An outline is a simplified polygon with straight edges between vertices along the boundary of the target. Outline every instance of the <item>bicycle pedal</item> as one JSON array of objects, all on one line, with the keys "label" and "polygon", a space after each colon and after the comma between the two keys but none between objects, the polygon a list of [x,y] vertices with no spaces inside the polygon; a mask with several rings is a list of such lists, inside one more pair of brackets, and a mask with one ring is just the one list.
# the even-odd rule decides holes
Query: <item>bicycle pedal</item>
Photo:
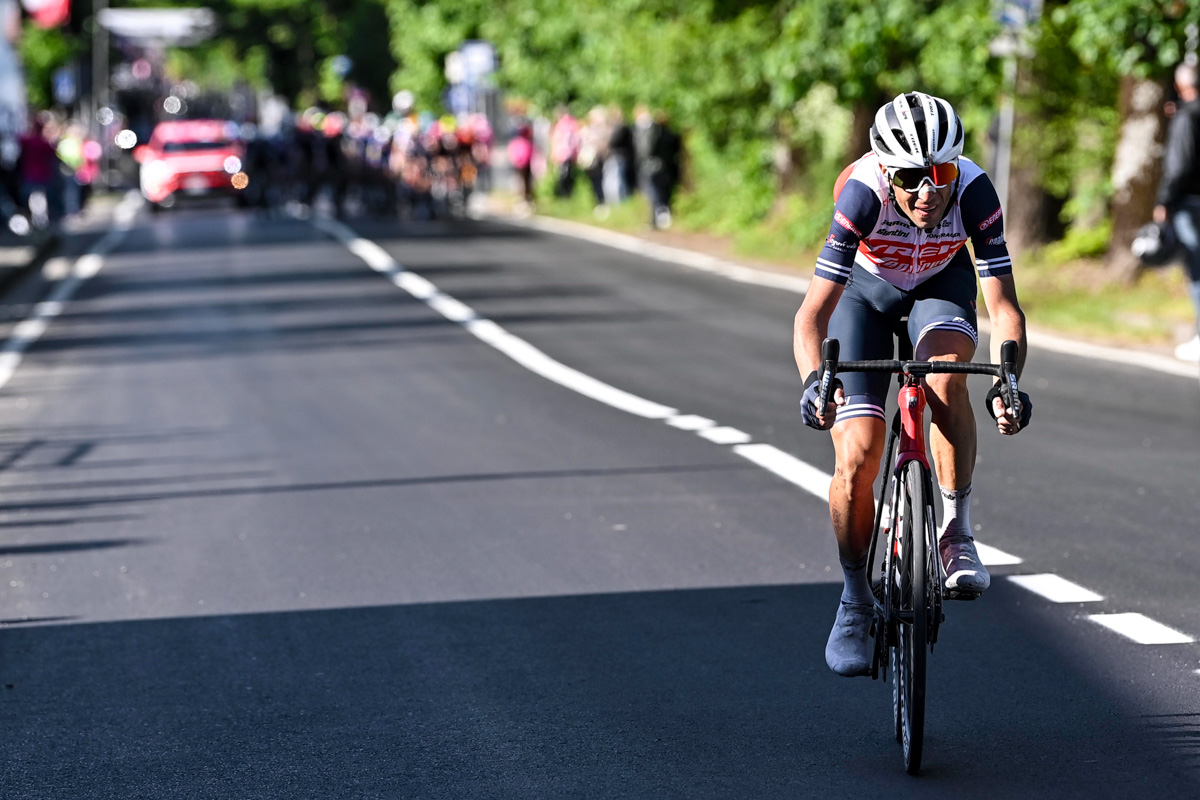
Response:
[{"label": "bicycle pedal", "polygon": [[973,601],[977,599],[981,596],[980,593],[961,591],[959,590],[947,589],[944,595],[945,599],[963,601]]}]

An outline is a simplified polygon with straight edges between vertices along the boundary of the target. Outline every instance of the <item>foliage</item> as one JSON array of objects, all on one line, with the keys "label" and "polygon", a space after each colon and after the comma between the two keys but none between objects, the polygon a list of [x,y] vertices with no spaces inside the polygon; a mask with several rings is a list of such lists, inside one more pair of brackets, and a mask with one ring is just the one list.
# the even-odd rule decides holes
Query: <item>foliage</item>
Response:
[{"label": "foliage", "polygon": [[1073,29],[1069,44],[1083,63],[1103,66],[1120,75],[1135,75],[1139,77],[1154,77],[1166,74],[1183,59],[1187,25],[1200,24],[1200,6],[1180,0],[1072,0],[1052,10],[1051,19],[1055,25],[1071,25]]},{"label": "foliage", "polygon": [[[190,79],[205,88],[221,89],[238,82],[270,88],[295,102],[320,99],[333,104],[340,103],[346,81],[365,88],[375,100],[376,107],[385,108],[390,102],[388,79],[396,65],[390,50],[384,0],[212,0],[202,4],[214,10],[221,27],[214,39],[191,46],[169,48],[165,58],[170,73]],[[30,84],[30,100],[37,105],[48,105],[50,77],[52,71],[90,53],[91,37],[90,2],[76,3],[72,24],[66,29],[44,31],[26,23],[20,48]],[[121,0],[121,8],[161,8],[196,7],[194,0]],[[349,54],[354,64],[345,79],[332,70],[333,57]]]},{"label": "foliage", "polygon": [[19,44],[19,55],[26,74],[28,101],[35,108],[46,108],[53,104],[52,87],[52,76],[56,70],[71,63],[80,50],[78,43],[59,29],[41,29],[26,20]]}]

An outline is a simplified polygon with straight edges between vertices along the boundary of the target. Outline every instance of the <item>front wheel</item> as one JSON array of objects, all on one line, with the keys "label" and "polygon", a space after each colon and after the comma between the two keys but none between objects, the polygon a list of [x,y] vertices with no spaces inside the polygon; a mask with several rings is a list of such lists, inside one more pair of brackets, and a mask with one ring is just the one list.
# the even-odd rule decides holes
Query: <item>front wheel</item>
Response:
[{"label": "front wheel", "polygon": [[937,589],[930,583],[927,565],[930,557],[925,468],[919,462],[911,462],[904,467],[900,505],[902,513],[897,532],[897,544],[900,551],[895,575],[899,585],[899,617],[898,634],[892,651],[894,703],[898,732],[903,748],[906,771],[911,775],[919,772],[922,757],[927,657],[928,651],[930,594]]}]

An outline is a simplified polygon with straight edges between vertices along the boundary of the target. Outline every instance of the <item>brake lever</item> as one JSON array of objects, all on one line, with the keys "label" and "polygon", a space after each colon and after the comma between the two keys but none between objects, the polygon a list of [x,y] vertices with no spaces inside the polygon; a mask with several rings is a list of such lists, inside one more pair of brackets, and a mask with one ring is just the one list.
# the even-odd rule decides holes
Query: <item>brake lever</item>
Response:
[{"label": "brake lever", "polygon": [[1020,420],[1022,411],[1018,388],[1017,367],[1018,345],[1014,340],[1007,340],[1002,343],[1001,350],[1001,384],[1000,388],[1001,396],[1005,408],[1012,412],[1014,418]]},{"label": "brake lever", "polygon": [[820,413],[823,415],[826,408],[831,401],[830,396],[834,378],[836,374],[837,364],[840,353],[840,342],[836,339],[826,338],[822,344],[822,361],[820,371],[818,396]]}]

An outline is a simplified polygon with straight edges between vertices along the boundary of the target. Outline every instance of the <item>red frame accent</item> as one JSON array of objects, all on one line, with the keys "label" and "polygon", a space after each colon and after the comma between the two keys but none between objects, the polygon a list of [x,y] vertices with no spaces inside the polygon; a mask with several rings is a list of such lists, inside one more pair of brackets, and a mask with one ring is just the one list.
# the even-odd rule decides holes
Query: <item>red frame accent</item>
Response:
[{"label": "red frame accent", "polygon": [[927,403],[924,391],[919,379],[906,375],[906,381],[899,391],[898,399],[901,419],[901,426],[898,445],[898,454],[894,469],[898,471],[911,460],[917,460],[929,469],[924,429],[924,413]]}]

